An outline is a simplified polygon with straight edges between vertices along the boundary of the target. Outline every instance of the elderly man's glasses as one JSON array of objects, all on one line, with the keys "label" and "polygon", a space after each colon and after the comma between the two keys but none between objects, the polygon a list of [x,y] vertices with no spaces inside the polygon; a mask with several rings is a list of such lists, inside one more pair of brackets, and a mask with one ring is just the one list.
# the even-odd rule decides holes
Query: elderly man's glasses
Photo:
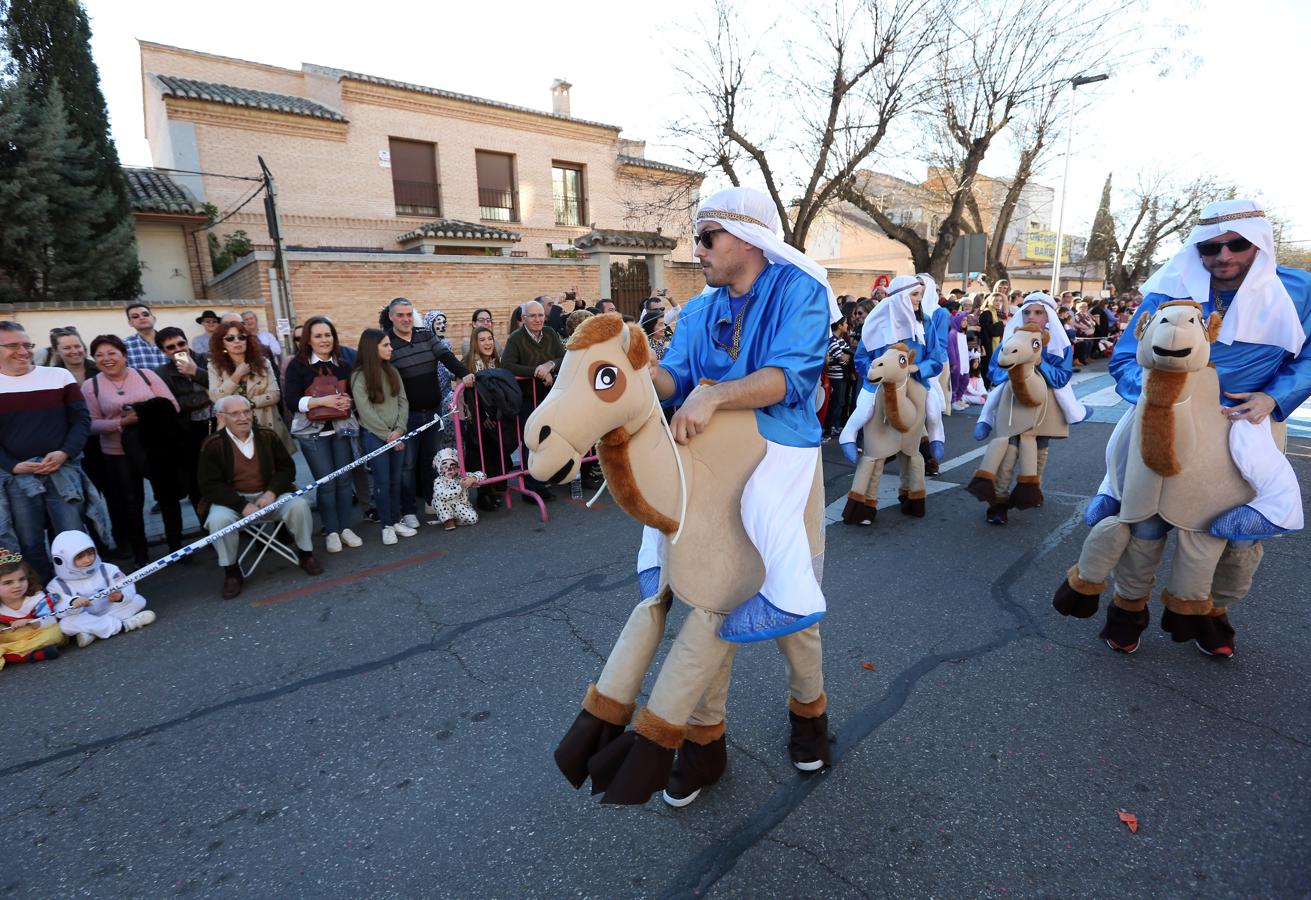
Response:
[{"label": "elderly man's glasses", "polygon": [[1254,246],[1247,238],[1239,237],[1228,241],[1203,242],[1196,245],[1199,255],[1203,257],[1212,257],[1218,255],[1222,248],[1228,248],[1231,253],[1242,253]]},{"label": "elderly man's glasses", "polygon": [[0,348],[12,351],[23,350],[31,351],[35,349],[36,344],[28,342],[12,342],[10,343],[0,344]]},{"label": "elderly man's glasses", "polygon": [[715,235],[726,232],[726,229],[709,229],[694,235],[694,245],[698,243],[707,250],[711,249]]}]

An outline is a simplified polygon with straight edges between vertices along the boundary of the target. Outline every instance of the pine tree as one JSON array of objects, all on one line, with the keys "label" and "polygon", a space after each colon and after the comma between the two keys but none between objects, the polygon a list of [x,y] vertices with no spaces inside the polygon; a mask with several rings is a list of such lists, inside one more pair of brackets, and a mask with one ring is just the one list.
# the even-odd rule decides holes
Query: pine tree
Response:
[{"label": "pine tree", "polygon": [[51,180],[49,158],[34,151],[34,143],[43,143],[43,135],[33,134],[32,122],[36,117],[31,105],[30,78],[21,74],[18,79],[0,88],[0,222],[6,223],[0,230],[0,298],[9,302],[32,299],[38,295],[46,265],[46,257],[52,234],[46,188]]},{"label": "pine tree", "polygon": [[52,284],[81,284],[82,299],[98,298],[125,301],[139,295],[141,290],[133,224],[125,180],[109,130],[107,108],[99,84],[98,71],[90,54],[90,22],[77,0],[0,0],[0,26],[12,73],[27,75],[32,107],[39,103],[49,112],[52,94],[61,93],[70,143],[51,133],[47,138],[58,143],[65,158],[79,157],[86,170],[73,174],[67,197],[89,197],[90,205],[80,209],[70,203],[57,204],[57,233],[79,239],[86,264],[76,265],[71,254],[57,251]]},{"label": "pine tree", "polygon": [[1114,221],[1110,211],[1112,175],[1108,174],[1103,190],[1101,200],[1093,222],[1085,253],[1087,259],[1108,263],[1114,241]]}]

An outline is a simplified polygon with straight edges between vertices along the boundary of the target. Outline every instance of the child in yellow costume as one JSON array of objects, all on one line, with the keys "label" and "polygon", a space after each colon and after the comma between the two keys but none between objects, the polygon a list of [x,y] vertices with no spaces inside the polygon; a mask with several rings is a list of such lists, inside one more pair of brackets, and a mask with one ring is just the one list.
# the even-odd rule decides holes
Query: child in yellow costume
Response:
[{"label": "child in yellow costume", "polygon": [[18,553],[0,547],[0,668],[9,663],[37,662],[57,658],[59,654],[58,648],[66,639],[55,619],[56,606],[60,604],[60,599],[40,589],[36,575]]}]

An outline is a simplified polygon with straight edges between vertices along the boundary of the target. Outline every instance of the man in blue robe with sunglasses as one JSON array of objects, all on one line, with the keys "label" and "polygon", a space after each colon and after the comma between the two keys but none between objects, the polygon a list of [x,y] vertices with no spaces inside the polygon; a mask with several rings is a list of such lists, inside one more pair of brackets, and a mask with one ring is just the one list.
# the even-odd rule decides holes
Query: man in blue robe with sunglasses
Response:
[{"label": "man in blue robe with sunglasses", "polygon": [[[1219,313],[1223,318],[1219,335],[1209,354],[1222,390],[1223,414],[1231,421],[1230,450],[1236,464],[1257,495],[1250,503],[1222,514],[1209,528],[1212,535],[1230,540],[1217,572],[1226,571],[1226,585],[1215,584],[1212,589],[1229,603],[1245,594],[1263,553],[1259,541],[1304,528],[1302,494],[1294,471],[1277,444],[1272,422],[1281,423],[1311,396],[1311,272],[1276,265],[1273,229],[1258,204],[1246,198],[1208,204],[1178,254],[1143,284],[1144,300],[1117,343],[1109,365],[1120,397],[1136,405],[1143,386],[1143,371],[1137,360],[1136,325],[1165,301],[1188,298],[1201,304],[1204,315]],[[1107,448],[1107,475],[1084,515],[1089,526],[1118,511],[1121,505],[1114,486],[1121,483],[1125,462],[1111,448],[1127,453],[1128,441],[1119,440],[1134,416],[1131,409],[1116,427]]]}]

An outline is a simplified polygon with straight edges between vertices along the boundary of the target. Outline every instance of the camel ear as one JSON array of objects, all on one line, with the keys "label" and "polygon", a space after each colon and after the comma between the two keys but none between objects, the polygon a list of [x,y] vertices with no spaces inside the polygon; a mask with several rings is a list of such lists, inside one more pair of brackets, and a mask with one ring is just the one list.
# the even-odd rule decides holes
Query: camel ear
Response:
[{"label": "camel ear", "polygon": [[1137,340],[1141,341],[1153,316],[1149,313],[1143,313],[1136,324],[1134,333]]},{"label": "camel ear", "polygon": [[635,370],[641,370],[650,364],[650,347],[640,326],[629,323],[621,330],[621,342],[629,362]]},{"label": "camel ear", "polygon": [[916,351],[913,349],[908,349],[907,354],[908,361],[908,365],[915,363],[916,355]]},{"label": "camel ear", "polygon": [[1050,340],[1050,333],[1044,328],[1041,333],[1041,341],[1043,346],[1045,347],[1049,344]]},{"label": "camel ear", "polygon": [[1206,334],[1208,342],[1214,343],[1218,338],[1222,322],[1222,318],[1219,313],[1213,312],[1208,318],[1206,322]]}]

